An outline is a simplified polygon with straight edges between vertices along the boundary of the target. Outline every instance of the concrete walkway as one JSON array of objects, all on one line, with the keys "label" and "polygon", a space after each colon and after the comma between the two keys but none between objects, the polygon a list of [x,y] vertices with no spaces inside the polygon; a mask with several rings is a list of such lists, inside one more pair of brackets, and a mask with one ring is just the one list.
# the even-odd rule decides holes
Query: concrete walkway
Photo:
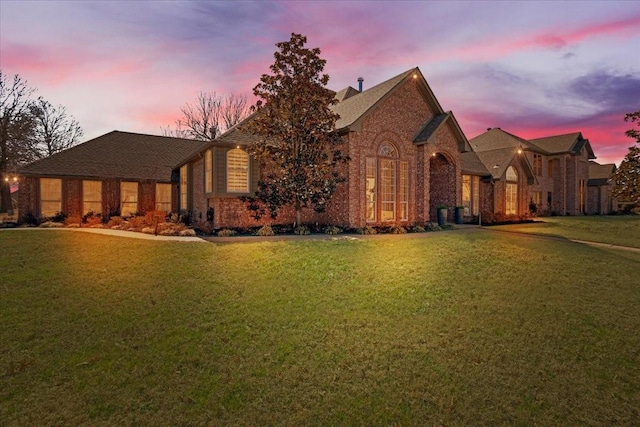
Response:
[{"label": "concrete walkway", "polygon": [[206,241],[198,237],[188,236],[159,236],[139,232],[94,228],[79,228],[53,227],[49,228],[31,227],[16,227],[12,228],[4,228],[0,229],[0,232],[17,231],[49,230],[60,231],[67,231],[82,232],[129,238],[137,239],[161,241],[186,242],[204,242]]}]

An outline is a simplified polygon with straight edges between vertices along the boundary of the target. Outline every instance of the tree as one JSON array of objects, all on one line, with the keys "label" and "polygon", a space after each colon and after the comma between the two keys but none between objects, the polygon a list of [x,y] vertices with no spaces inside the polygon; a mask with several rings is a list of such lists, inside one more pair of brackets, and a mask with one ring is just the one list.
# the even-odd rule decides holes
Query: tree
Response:
[{"label": "tree", "polygon": [[29,161],[34,160],[34,152],[31,145],[33,133],[33,117],[31,113],[31,97],[34,91],[19,75],[15,75],[11,81],[0,69],[0,173],[1,177],[0,188],[0,212],[5,212],[12,207],[10,189],[7,180],[10,169]]},{"label": "tree", "polygon": [[174,130],[169,126],[162,131],[165,136],[171,136],[201,140],[205,141],[214,139],[226,130],[240,122],[247,114],[247,97],[232,94],[226,97],[216,94],[216,92],[200,92],[194,104],[187,103],[181,110],[183,117],[176,121],[176,129]]},{"label": "tree", "polygon": [[[625,122],[629,121],[636,124],[639,129],[640,127],[640,110],[632,113],[626,114],[624,118]],[[636,143],[640,144],[640,130],[636,129],[628,129],[625,133],[629,138],[635,139]]]},{"label": "tree", "polygon": [[279,209],[285,206],[293,206],[296,214],[296,224],[300,225],[302,209],[311,208],[318,212],[324,211],[338,184],[346,180],[338,172],[339,165],[349,160],[338,148],[343,141],[335,131],[335,124],[339,116],[331,111],[330,107],[336,103],[333,93],[326,88],[330,76],[323,73],[326,60],[320,58],[320,48],[309,49],[305,47],[307,37],[292,32],[290,41],[276,43],[278,50],[274,53],[275,61],[270,67],[271,75],[263,74],[258,85],[252,91],[259,99],[253,108],[257,115],[246,124],[246,131],[259,137],[249,148],[250,153],[266,166],[266,171],[259,183],[255,196],[243,198],[258,219],[269,210],[272,217],[276,217]]},{"label": "tree", "polygon": [[35,145],[36,155],[40,158],[46,157],[76,145],[83,134],[83,130],[73,116],[68,116],[65,107],[61,105],[55,107],[47,101],[39,97],[33,104],[31,108],[35,124],[33,137]]},{"label": "tree", "polygon": [[640,204],[640,146],[632,146],[616,171],[614,175],[614,188],[611,194],[621,201],[628,202],[635,204]]},{"label": "tree", "polygon": [[[636,145],[629,148],[629,152],[625,157],[616,171],[613,178],[614,182],[614,188],[611,195],[625,202],[630,202],[634,204],[640,204],[640,146]],[[626,114],[624,120],[636,123],[640,128],[640,110],[633,113]],[[640,131],[632,128],[624,132],[628,137],[635,139],[636,143],[640,144]]]}]

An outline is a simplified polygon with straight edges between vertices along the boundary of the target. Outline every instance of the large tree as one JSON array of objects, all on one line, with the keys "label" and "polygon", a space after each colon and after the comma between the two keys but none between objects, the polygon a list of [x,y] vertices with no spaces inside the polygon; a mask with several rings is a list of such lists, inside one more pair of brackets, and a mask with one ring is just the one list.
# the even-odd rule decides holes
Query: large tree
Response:
[{"label": "large tree", "polygon": [[274,53],[275,61],[270,67],[272,74],[264,74],[253,90],[254,95],[259,99],[253,108],[256,116],[246,125],[246,131],[256,135],[257,139],[249,148],[252,155],[260,159],[266,169],[255,196],[245,198],[257,218],[269,211],[272,217],[276,217],[279,209],[285,206],[293,206],[296,214],[296,224],[300,225],[302,209],[311,208],[318,212],[324,211],[338,184],[345,180],[338,172],[340,163],[349,161],[338,148],[343,141],[335,131],[335,124],[339,116],[332,112],[330,107],[337,102],[332,92],[326,88],[330,76],[323,73],[326,60],[320,58],[320,48],[305,48],[307,40],[305,36],[293,33],[289,41],[276,43],[278,50]]},{"label": "large tree", "polygon": [[226,130],[237,124],[247,115],[248,109],[246,96],[231,94],[227,96],[219,95],[215,92],[200,92],[194,103],[188,103],[181,109],[182,117],[176,121],[174,130],[169,126],[163,129],[163,135],[201,140],[205,141],[214,139]]},{"label": "large tree", "polygon": [[637,111],[632,113],[626,114],[624,119],[626,123],[629,121],[632,123],[636,123],[638,129],[631,128],[624,133],[630,138],[635,139],[636,143],[640,144],[640,110]]},{"label": "large tree", "polygon": [[629,202],[640,206],[640,146],[636,145],[629,148],[629,151],[617,169],[614,176],[614,187],[612,195],[622,202]]},{"label": "large tree", "polygon": [[67,115],[66,108],[61,105],[56,107],[42,98],[38,98],[32,105],[31,109],[35,124],[34,129],[33,138],[36,155],[40,158],[46,157],[69,148],[77,144],[83,134],[83,130],[74,117]]},{"label": "large tree", "polygon": [[31,97],[34,91],[19,75],[14,75],[12,79],[8,77],[0,69],[0,192],[0,212],[5,212],[12,207],[9,183],[5,180],[10,178],[9,173],[19,165],[35,159],[32,145],[33,127],[33,116],[31,112],[32,101]]},{"label": "large tree", "polygon": [[[614,174],[614,187],[612,195],[621,201],[628,202],[638,205],[640,204],[640,145],[636,145],[629,148],[629,151]],[[637,124],[640,128],[640,110],[635,112],[626,114],[624,120]],[[640,130],[632,128],[624,132],[627,136],[635,140],[637,144],[640,144]]]}]

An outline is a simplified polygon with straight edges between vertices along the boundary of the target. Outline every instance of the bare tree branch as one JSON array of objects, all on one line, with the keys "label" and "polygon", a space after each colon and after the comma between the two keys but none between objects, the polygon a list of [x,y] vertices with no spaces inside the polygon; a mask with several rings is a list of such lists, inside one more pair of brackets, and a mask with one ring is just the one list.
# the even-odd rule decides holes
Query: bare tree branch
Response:
[{"label": "bare tree branch", "polygon": [[66,107],[60,105],[56,107],[40,97],[35,102],[32,107],[32,112],[35,122],[34,137],[36,155],[41,158],[46,157],[69,148],[77,144],[83,135],[83,130],[73,116],[67,116]]}]

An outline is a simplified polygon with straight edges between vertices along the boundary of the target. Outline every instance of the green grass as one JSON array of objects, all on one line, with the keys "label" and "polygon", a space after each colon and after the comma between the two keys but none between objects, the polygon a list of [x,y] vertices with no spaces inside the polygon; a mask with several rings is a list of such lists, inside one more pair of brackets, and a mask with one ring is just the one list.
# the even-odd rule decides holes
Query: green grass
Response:
[{"label": "green grass", "polygon": [[517,224],[491,227],[499,230],[514,231],[525,233],[551,236],[584,241],[589,241],[640,248],[640,215],[628,215],[626,216],[601,216],[547,217],[537,218],[535,223]]},{"label": "green grass", "polygon": [[640,288],[638,281],[640,254],[485,230],[378,237],[371,239],[205,244],[155,242],[64,231],[7,231],[0,231],[0,419],[3,425],[592,425],[637,425],[640,415]]}]

